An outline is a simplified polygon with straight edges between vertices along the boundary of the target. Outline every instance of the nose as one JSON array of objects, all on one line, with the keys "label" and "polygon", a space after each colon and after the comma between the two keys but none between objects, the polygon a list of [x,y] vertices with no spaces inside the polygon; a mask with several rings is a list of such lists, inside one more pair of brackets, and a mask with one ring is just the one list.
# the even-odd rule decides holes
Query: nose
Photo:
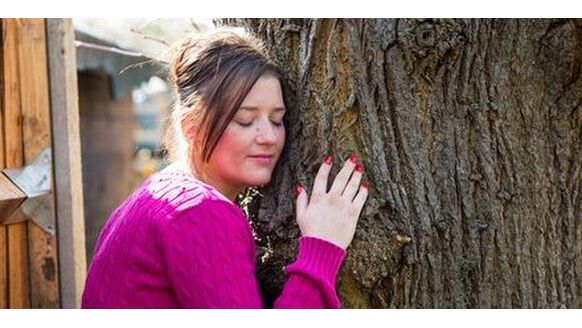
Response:
[{"label": "nose", "polygon": [[268,119],[264,119],[266,120],[261,120],[257,128],[257,134],[256,139],[257,143],[262,144],[271,144],[276,142],[277,138],[275,127]]}]

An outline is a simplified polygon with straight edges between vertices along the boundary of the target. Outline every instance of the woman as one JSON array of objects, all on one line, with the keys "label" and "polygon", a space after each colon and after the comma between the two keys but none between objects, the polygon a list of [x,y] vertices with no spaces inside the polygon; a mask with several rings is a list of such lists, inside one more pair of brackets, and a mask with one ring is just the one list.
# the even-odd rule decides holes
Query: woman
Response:
[{"label": "woman", "polygon": [[[287,108],[284,101],[282,77],[258,40],[222,30],[203,37],[186,37],[177,49],[170,69],[178,98],[172,117],[173,141],[170,146],[173,164],[161,172],[153,175],[112,214],[100,235],[89,271],[82,300],[83,308],[263,308],[255,273],[256,255],[252,230],[244,214],[234,201],[237,195],[247,187],[267,184],[284,145],[285,137],[283,118]],[[367,196],[367,184],[360,185],[363,169],[353,154],[346,162],[328,192],[327,181],[332,164],[331,156],[326,157],[319,170],[310,197],[300,185],[296,186],[296,219],[301,232],[297,259],[285,269],[287,277],[282,293],[273,306],[277,308],[340,308],[340,303],[335,290],[336,276],[354,234],[357,221]]]}]

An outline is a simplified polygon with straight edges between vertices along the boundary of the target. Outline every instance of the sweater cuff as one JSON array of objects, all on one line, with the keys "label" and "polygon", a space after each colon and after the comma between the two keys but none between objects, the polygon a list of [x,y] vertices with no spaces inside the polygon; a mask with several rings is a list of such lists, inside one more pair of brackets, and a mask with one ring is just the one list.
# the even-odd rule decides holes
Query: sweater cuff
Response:
[{"label": "sweater cuff", "polygon": [[292,271],[298,270],[315,276],[329,283],[330,286],[335,286],[336,278],[347,252],[337,245],[325,240],[319,238],[308,236],[303,236],[299,238],[298,254],[297,259],[291,266],[293,267]]}]

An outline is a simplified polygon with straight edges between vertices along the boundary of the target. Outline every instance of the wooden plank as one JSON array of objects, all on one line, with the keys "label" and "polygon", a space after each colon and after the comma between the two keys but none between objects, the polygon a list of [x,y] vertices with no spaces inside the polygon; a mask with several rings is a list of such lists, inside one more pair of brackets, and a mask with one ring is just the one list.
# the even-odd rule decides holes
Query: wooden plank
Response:
[{"label": "wooden plank", "polygon": [[[4,55],[3,59],[4,69],[4,87],[3,100],[4,108],[5,163],[6,167],[14,168],[23,166],[23,153],[21,109],[19,87],[18,46],[18,19],[5,19],[3,26],[3,41]],[[7,233],[8,283],[8,308],[30,308],[29,290],[28,248],[27,237],[27,224],[23,222],[6,226]],[[19,209],[14,215],[23,215]]]},{"label": "wooden plank", "polygon": [[[0,225],[0,309],[4,309],[8,307],[8,273],[7,244],[7,235],[6,227]],[[4,103],[4,19],[0,19],[0,170],[5,168],[4,142],[6,137],[4,133],[3,123],[4,109],[3,107]]]},{"label": "wooden plank", "polygon": [[[21,86],[20,90],[21,110],[23,119],[22,130],[24,145],[24,157],[27,164],[33,162],[38,155],[46,148],[51,148],[51,130],[48,83],[45,19],[19,19],[18,49],[19,73]],[[44,231],[35,222],[28,220],[28,237],[30,280],[30,299],[32,308],[59,308],[59,284],[57,246],[57,238]],[[54,205],[51,201],[51,214],[54,215]]]},{"label": "wooden plank", "polygon": [[61,276],[61,304],[63,308],[79,308],[86,275],[86,259],[81,156],[81,147],[79,125],[79,116],[76,62],[76,53],[74,43],[74,31],[71,19],[47,19],[47,31],[49,55],[50,79],[51,111],[53,128],[55,177],[55,184],[59,248],[59,264]]},{"label": "wooden plank", "polygon": [[5,19],[0,18],[0,170],[5,169],[4,150],[4,140],[5,138],[3,130],[3,119],[4,111],[3,107],[4,101],[3,103],[4,87],[4,48],[3,44],[4,36],[3,37],[4,31],[3,24]]},{"label": "wooden plank", "polygon": [[0,172],[0,224],[5,224],[12,221],[10,220],[11,214],[15,212],[26,198],[26,194],[15,185],[4,173]]}]

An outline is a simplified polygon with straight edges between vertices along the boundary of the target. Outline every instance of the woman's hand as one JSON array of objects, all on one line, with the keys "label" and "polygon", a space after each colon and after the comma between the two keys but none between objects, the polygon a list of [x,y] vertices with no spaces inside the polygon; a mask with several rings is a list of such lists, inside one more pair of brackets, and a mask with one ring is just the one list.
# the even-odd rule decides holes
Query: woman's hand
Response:
[{"label": "woman's hand", "polygon": [[326,240],[339,246],[345,250],[352,241],[359,216],[368,195],[368,183],[360,184],[363,172],[363,166],[357,163],[357,158],[352,153],[337,175],[330,190],[326,191],[329,173],[332,165],[331,156],[327,156],[320,168],[314,182],[312,193],[310,198],[305,190],[298,184],[296,188],[297,199],[296,218],[299,228],[303,236],[311,236]]}]

